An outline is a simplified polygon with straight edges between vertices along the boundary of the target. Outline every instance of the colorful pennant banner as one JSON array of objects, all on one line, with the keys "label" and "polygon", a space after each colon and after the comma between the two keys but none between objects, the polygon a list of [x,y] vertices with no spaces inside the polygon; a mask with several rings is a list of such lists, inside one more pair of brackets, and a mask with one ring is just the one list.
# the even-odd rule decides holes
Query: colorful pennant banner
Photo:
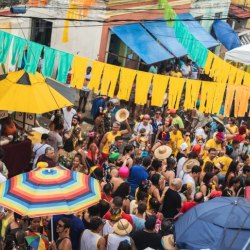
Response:
[{"label": "colorful pennant banner", "polygon": [[[248,110],[248,104],[250,96],[250,74],[228,64],[219,57],[208,51],[207,58],[204,68],[205,73],[214,78],[215,82],[210,82],[173,77],[149,73],[116,66],[74,55],[51,48],[17,37],[0,30],[0,58],[5,64],[10,50],[13,54],[9,56],[12,64],[19,68],[24,68],[29,73],[34,73],[37,69],[42,50],[44,55],[42,66],[42,72],[45,77],[51,77],[53,72],[57,72],[56,79],[66,84],[67,77],[71,67],[71,75],[70,86],[81,90],[85,82],[85,73],[88,66],[92,66],[92,72],[90,81],[88,87],[96,93],[100,93],[113,98],[116,87],[118,90],[117,98],[128,101],[130,97],[134,84],[135,94],[135,103],[141,105],[147,104],[148,94],[151,93],[152,97],[152,106],[162,107],[166,92],[168,96],[168,107],[178,109],[182,98],[184,99],[184,109],[192,109],[196,107],[197,100],[200,99],[200,112],[219,113],[222,105],[224,104],[224,115],[229,116],[234,103],[234,116],[243,116]],[[58,59],[58,65],[54,63]]]}]

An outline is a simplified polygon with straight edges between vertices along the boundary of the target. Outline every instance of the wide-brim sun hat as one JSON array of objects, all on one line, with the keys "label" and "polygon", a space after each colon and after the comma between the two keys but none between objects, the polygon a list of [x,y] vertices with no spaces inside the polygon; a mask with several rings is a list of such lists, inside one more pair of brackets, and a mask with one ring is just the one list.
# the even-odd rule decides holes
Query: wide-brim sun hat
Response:
[{"label": "wide-brim sun hat", "polygon": [[167,158],[172,154],[172,150],[169,146],[163,145],[159,147],[154,151],[154,154],[155,158],[159,159],[160,160],[166,159]]},{"label": "wide-brim sun hat", "polygon": [[194,159],[188,159],[185,163],[184,161],[183,167],[183,171],[186,173],[190,173],[192,170],[193,166],[200,166],[200,162],[198,160]]},{"label": "wide-brim sun hat", "polygon": [[168,234],[170,235],[163,236],[161,240],[162,245],[164,249],[171,250],[177,250],[177,247],[175,247],[174,238],[173,234]]},{"label": "wide-brim sun hat", "polygon": [[224,116],[219,114],[214,117],[213,118],[214,120],[223,125],[224,125],[223,118],[224,120]]},{"label": "wide-brim sun hat", "polygon": [[120,219],[119,221],[114,224],[113,229],[113,233],[115,233],[122,236],[127,235],[131,232],[133,228],[131,224],[125,219]]},{"label": "wide-brim sun hat", "polygon": [[129,116],[129,111],[126,109],[121,109],[116,112],[115,117],[118,122],[122,122],[126,120]]}]

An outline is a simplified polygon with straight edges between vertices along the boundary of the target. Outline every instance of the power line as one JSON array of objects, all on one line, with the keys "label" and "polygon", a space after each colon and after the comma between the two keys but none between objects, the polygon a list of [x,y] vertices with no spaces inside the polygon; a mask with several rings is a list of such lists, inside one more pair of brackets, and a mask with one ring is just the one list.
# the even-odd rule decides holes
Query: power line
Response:
[{"label": "power line", "polygon": [[151,20],[153,19],[143,19],[139,20],[135,19],[119,19],[109,20],[91,19],[87,19],[81,20],[77,19],[52,17],[45,17],[41,18],[41,17],[28,16],[6,15],[1,15],[0,13],[0,17],[17,18],[23,18],[27,19],[34,18],[44,20],[42,19],[51,20],[55,20],[74,21],[95,22],[103,23],[107,23],[126,22],[140,22],[145,21],[164,22],[169,22],[167,21],[176,22],[180,21],[183,22],[190,22],[195,21],[208,20],[212,21],[217,20],[235,20],[233,19],[239,20],[239,19],[243,20],[247,20],[248,18],[229,17],[213,18],[197,18],[197,20],[195,19],[171,19],[165,20],[157,19]]}]

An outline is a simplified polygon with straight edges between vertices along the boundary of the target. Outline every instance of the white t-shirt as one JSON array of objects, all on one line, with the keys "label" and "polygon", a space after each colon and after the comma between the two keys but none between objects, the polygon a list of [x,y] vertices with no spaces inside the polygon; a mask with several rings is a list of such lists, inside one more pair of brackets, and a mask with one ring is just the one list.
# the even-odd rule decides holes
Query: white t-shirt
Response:
[{"label": "white t-shirt", "polygon": [[71,127],[72,120],[73,116],[77,113],[75,109],[71,108],[70,112],[69,110],[68,112],[67,108],[63,108],[64,122],[64,128],[67,132],[70,131]]},{"label": "white t-shirt", "polygon": [[33,151],[35,155],[34,155],[33,170],[35,167],[38,159],[41,155],[45,154],[45,150],[48,146],[49,147],[51,146],[47,144],[36,143],[33,148]]},{"label": "white t-shirt", "polygon": [[85,91],[89,92],[90,90],[88,87],[89,82],[91,77],[91,72],[90,74],[86,74],[85,76],[85,80],[84,84],[82,88],[83,91]]},{"label": "white t-shirt", "polygon": [[195,137],[192,143],[192,146],[196,145],[197,143],[196,137],[201,136],[202,136],[203,140],[206,141],[207,137],[207,135],[202,127],[198,128],[197,128],[195,132]]},{"label": "white t-shirt", "polygon": [[181,68],[182,75],[186,77],[189,77],[189,75],[192,70],[191,66],[189,65],[183,64]]},{"label": "white t-shirt", "polygon": [[181,170],[182,172],[183,165],[187,159],[186,157],[181,157],[183,158],[180,158],[177,164],[177,170],[176,177],[179,178],[181,177],[179,177]]},{"label": "white t-shirt", "polygon": [[153,135],[153,129],[151,124],[147,124],[147,126],[144,125],[143,122],[140,122],[136,124],[134,129],[134,133],[135,132],[138,134],[140,130],[140,129],[144,128],[147,132],[147,136],[151,135],[152,133]]},{"label": "white t-shirt", "polygon": [[191,183],[192,185],[192,195],[191,193],[192,198],[194,198],[195,190],[196,192],[195,187],[195,182],[192,176],[190,176],[190,174],[185,173],[182,179],[183,180],[183,184]]}]

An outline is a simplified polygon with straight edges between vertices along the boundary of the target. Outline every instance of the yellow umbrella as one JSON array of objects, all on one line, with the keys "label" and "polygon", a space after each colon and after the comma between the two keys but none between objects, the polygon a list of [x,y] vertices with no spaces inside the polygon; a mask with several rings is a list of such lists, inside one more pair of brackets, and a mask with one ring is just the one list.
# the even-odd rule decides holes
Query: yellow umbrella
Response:
[{"label": "yellow umbrella", "polygon": [[39,73],[34,74],[36,75],[26,73],[25,71],[21,70],[22,71],[13,72],[9,73],[4,79],[0,81],[0,110],[4,110],[20,112],[33,113],[40,114],[44,113],[61,108],[73,105],[71,102],[46,83],[44,77]]}]

